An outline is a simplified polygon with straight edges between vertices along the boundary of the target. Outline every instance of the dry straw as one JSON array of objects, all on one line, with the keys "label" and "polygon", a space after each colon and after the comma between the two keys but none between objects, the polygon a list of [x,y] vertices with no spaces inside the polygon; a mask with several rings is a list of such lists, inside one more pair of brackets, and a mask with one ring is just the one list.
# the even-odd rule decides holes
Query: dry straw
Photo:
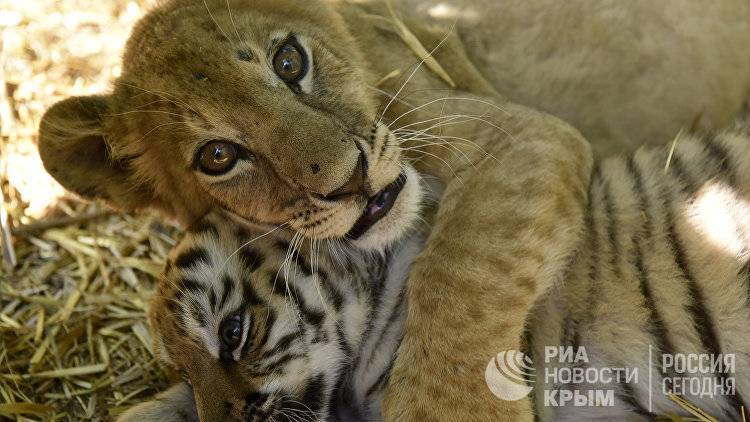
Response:
[{"label": "dry straw", "polygon": [[[36,157],[36,130],[43,111],[55,101],[67,96],[106,91],[118,72],[120,49],[134,21],[141,15],[148,1],[38,0],[31,2],[0,2],[0,86],[0,185],[3,194],[0,215],[5,239],[11,238],[18,265],[11,271],[4,267],[0,273],[0,420],[108,420],[124,408],[157,392],[168,384],[151,351],[146,311],[155,276],[174,240],[176,229],[149,216],[115,215],[98,207],[69,198],[57,201],[58,188],[45,175]],[[12,249],[2,248],[6,257]]]}]

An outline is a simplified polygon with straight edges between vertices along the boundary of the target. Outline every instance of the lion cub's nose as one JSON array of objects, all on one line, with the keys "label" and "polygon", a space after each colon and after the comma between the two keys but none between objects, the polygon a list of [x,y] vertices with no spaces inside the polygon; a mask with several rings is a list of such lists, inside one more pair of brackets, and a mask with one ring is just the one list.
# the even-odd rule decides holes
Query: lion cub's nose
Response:
[{"label": "lion cub's nose", "polygon": [[349,180],[341,186],[323,197],[327,200],[336,200],[348,195],[365,195],[365,184],[367,176],[367,163],[364,154],[360,153],[359,155],[357,164]]}]

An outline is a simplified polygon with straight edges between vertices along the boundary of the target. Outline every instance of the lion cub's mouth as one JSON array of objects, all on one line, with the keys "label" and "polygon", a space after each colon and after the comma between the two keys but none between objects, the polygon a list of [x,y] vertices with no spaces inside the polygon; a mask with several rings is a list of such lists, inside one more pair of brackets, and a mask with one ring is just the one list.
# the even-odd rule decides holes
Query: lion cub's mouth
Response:
[{"label": "lion cub's mouth", "polygon": [[406,173],[402,172],[396,180],[385,187],[385,188],[369,198],[362,214],[348,233],[346,237],[353,240],[358,238],[368,231],[374,225],[379,221],[386,216],[393,206],[406,182],[407,178]]}]

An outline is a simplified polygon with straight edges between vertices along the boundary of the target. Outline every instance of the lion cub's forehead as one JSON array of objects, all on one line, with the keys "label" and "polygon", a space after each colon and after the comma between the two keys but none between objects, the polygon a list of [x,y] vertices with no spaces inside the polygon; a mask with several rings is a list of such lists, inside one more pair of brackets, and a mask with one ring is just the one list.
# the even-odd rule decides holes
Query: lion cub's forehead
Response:
[{"label": "lion cub's forehead", "polygon": [[147,68],[162,59],[169,59],[174,64],[181,64],[179,60],[209,60],[211,56],[229,49],[236,49],[238,53],[243,50],[252,50],[253,56],[242,55],[237,57],[246,60],[267,52],[269,39],[275,34],[297,32],[325,41],[328,37],[335,42],[326,43],[332,46],[346,44],[346,31],[339,18],[324,1],[312,0],[299,1],[281,0],[256,0],[251,2],[234,0],[175,0],[157,6],[137,24],[128,43],[124,60],[125,70]]}]

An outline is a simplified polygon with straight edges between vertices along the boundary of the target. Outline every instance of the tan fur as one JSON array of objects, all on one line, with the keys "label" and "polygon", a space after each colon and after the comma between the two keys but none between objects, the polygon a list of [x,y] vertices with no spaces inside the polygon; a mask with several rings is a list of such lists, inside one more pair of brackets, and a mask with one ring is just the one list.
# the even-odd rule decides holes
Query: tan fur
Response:
[{"label": "tan fur", "polygon": [[[497,94],[557,113],[580,127],[600,152],[629,149],[641,141],[669,136],[705,110],[704,125],[724,125],[737,111],[750,83],[748,14],[748,5],[740,0],[725,0],[707,9],[698,2],[681,0],[673,7],[642,0],[593,9],[575,2],[523,3],[506,10],[499,2],[461,2],[462,10],[479,11],[487,23],[479,24],[468,15],[456,20],[456,30],[434,54],[459,86],[451,90],[434,74],[421,68],[385,115],[387,123],[409,110],[400,100],[416,105],[450,96],[399,119],[391,130],[445,114],[462,113],[481,117],[428,132],[450,138],[467,160],[446,145],[418,146],[419,168],[448,184],[427,249],[417,263],[410,284],[410,312],[406,333],[384,409],[387,419],[451,419],[460,414],[513,421],[531,418],[527,402],[505,403],[489,400],[481,376],[487,355],[517,347],[525,315],[537,296],[552,284],[581,227],[591,160],[588,145],[578,133],[558,120],[507,102]],[[328,194],[346,182],[356,165],[357,140],[366,136],[388,99],[371,88],[381,77],[398,68],[407,76],[415,55],[380,16],[388,16],[382,3],[347,2],[231,1],[231,17],[223,0],[202,1],[178,0],[160,6],[136,27],[124,58],[123,74],[109,96],[70,99],[50,109],[41,124],[40,151],[48,170],[66,187],[93,198],[102,198],[122,209],[155,207],[188,223],[217,205],[252,220],[272,224],[287,222],[310,237],[339,237],[350,228],[363,206],[361,196],[332,203],[318,201],[313,194]],[[270,32],[290,30],[310,38],[322,90],[306,105],[267,75],[265,49]],[[218,137],[242,142],[259,157],[252,170],[228,184],[207,183],[189,166],[198,142]],[[381,125],[366,153],[372,162],[367,193],[381,189],[398,175],[400,149],[388,142],[391,132]],[[400,9],[408,26],[430,50],[443,39],[447,22],[429,22],[405,2]],[[236,50],[251,47],[258,61],[236,61]],[[395,94],[404,79],[388,81],[378,88]],[[494,309],[498,314],[471,314],[469,308]],[[389,222],[401,229],[400,213],[391,213]],[[493,241],[487,245],[477,245],[477,234]],[[320,164],[320,173],[309,172],[312,164]],[[457,141],[466,138],[484,150]],[[699,18],[707,26],[686,25]],[[654,57],[660,58],[658,69],[650,68]],[[241,42],[236,40],[233,23],[239,28]],[[504,307],[478,306],[491,301]],[[623,40],[623,32],[638,41]],[[175,124],[175,114],[186,123]]]},{"label": "tan fur", "polygon": [[[384,414],[390,420],[459,419],[464,416],[474,420],[526,420],[532,417],[527,403],[495,400],[487,388],[482,376],[488,357],[502,350],[518,348],[524,319],[536,296],[551,286],[564,265],[566,256],[575,246],[582,224],[587,197],[586,190],[592,162],[588,146],[577,133],[553,118],[505,105],[505,113],[496,111],[492,115],[508,133],[499,139],[507,141],[485,144],[484,148],[496,158],[481,158],[474,171],[461,172],[460,181],[450,185],[444,195],[426,248],[415,263],[409,282],[409,313],[404,341],[400,349],[384,405]],[[465,108],[468,113],[477,103],[470,103]],[[464,131],[454,128],[457,137]],[[473,109],[486,112],[486,106]]]}]

